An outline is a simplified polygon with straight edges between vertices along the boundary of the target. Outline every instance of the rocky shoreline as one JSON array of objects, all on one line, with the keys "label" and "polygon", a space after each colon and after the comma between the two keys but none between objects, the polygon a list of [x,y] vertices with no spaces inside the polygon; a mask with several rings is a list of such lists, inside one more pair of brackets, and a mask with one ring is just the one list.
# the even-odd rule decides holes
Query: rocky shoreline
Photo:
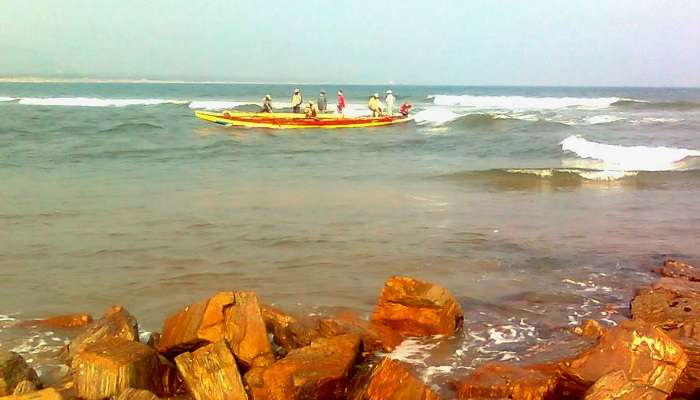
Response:
[{"label": "rocky shoreline", "polygon": [[335,315],[298,318],[260,302],[255,293],[239,291],[220,292],[203,301],[189,305],[166,319],[161,332],[141,337],[136,319],[124,307],[112,306],[95,322],[90,315],[64,315],[18,324],[79,331],[58,357],[69,367],[69,373],[55,382],[43,382],[19,354],[0,350],[0,399],[99,399],[142,400],[163,398],[280,400],[289,399],[410,400],[504,398],[519,400],[561,399],[700,399],[700,271],[690,265],[668,259],[657,271],[661,277],[651,286],[639,289],[630,304],[629,318],[608,329],[591,319],[570,330],[572,339],[586,344],[573,355],[549,357],[547,361],[534,364],[486,362],[465,377],[455,378],[447,391],[427,385],[404,363],[388,354],[407,338],[448,338],[462,329],[464,314],[460,304],[449,291],[437,285],[407,277],[393,277],[387,281],[370,318],[364,319],[351,312],[339,312]]}]

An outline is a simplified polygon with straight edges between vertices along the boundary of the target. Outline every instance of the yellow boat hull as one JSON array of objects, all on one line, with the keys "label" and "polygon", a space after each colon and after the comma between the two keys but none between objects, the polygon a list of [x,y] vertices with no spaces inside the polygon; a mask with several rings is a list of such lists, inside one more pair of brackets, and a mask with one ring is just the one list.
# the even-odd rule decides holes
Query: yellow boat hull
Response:
[{"label": "yellow boat hull", "polygon": [[304,114],[282,113],[261,113],[227,112],[218,113],[203,111],[196,111],[195,116],[202,120],[226,126],[252,127],[274,129],[298,129],[321,128],[327,129],[350,128],[359,128],[378,127],[403,123],[411,121],[413,117],[403,116],[359,117],[348,117],[336,114],[320,114],[314,118],[306,118]]}]

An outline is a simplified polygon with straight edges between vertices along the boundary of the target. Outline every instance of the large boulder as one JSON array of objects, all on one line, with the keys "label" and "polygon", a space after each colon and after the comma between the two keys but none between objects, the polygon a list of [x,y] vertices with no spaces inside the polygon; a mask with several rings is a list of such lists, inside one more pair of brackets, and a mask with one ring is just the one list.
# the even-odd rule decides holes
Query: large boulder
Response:
[{"label": "large boulder", "polygon": [[665,400],[669,394],[659,390],[630,380],[623,371],[618,370],[607,374],[602,377],[592,386],[586,391],[584,400]]},{"label": "large boulder", "polygon": [[276,308],[268,305],[261,305],[261,312],[267,329],[272,335],[275,343],[287,352],[292,350],[310,345],[312,341],[321,337],[318,327],[318,318],[311,318],[299,319]]},{"label": "large boulder", "polygon": [[68,347],[68,354],[71,359],[87,347],[102,341],[117,338],[123,339],[129,341],[138,341],[138,324],[135,318],[124,308],[120,306],[113,306],[105,312],[101,318],[93,325],[72,340]]},{"label": "large boulder", "polygon": [[669,394],[686,366],[688,362],[688,357],[680,346],[664,333],[650,324],[639,321],[623,321],[620,325],[607,331],[594,346],[585,351],[571,360],[562,363],[562,367],[567,378],[576,380],[586,386],[592,385],[606,374],[619,370],[623,371],[631,382],[647,386]]},{"label": "large boulder", "polygon": [[224,320],[224,309],[234,303],[234,292],[220,292],[201,302],[189,305],[166,320],[158,344],[158,349],[161,353],[171,357],[186,351],[192,351],[204,345],[219,341],[224,338],[223,324]]},{"label": "large boulder", "polygon": [[454,297],[445,289],[440,286],[407,277],[396,276],[389,279],[385,284],[371,318],[373,322],[390,327],[397,332],[405,336],[451,335],[463,325],[463,313],[461,307]]},{"label": "large boulder", "polygon": [[685,279],[691,281],[700,281],[700,271],[693,266],[676,260],[669,259],[665,261],[659,271],[662,276],[674,278],[678,278]]},{"label": "large boulder", "polygon": [[439,400],[440,396],[423,382],[411,373],[404,364],[385,356],[369,373],[364,379],[362,383],[356,386],[348,399],[355,400]]},{"label": "large boulder", "polygon": [[252,367],[262,367],[270,365],[276,360],[268,336],[265,323],[262,316],[256,295],[252,292],[235,292],[234,297],[234,302],[224,309],[224,335],[237,359],[246,370]]},{"label": "large boulder", "polygon": [[493,362],[482,365],[464,379],[453,385],[458,399],[485,398],[506,398],[516,400],[547,400],[561,398],[568,398],[557,391],[560,379],[559,371],[556,365],[519,366],[505,363]]},{"label": "large boulder", "polygon": [[263,370],[252,370],[247,374],[246,379],[251,389],[252,397],[256,400],[286,400],[319,399],[332,400],[345,398],[349,375],[358,356],[360,345],[360,337],[356,335],[342,335],[329,338],[321,338],[314,341],[308,346],[293,350],[284,358],[276,362]]},{"label": "large boulder", "polygon": [[235,358],[224,339],[200,348],[193,352],[185,352],[175,358],[175,362],[189,394],[194,400],[244,400],[248,399]]},{"label": "large boulder", "polygon": [[89,400],[98,400],[118,395],[127,388],[142,389],[157,392],[163,390],[160,375],[160,367],[158,353],[150,347],[141,343],[118,338],[111,338],[88,346],[74,358],[71,366],[75,388],[78,397]]},{"label": "large boulder", "polygon": [[40,387],[39,379],[33,368],[29,367],[23,358],[18,354],[14,352],[0,351],[0,396],[5,396],[12,395],[17,385],[24,381],[29,381]]}]

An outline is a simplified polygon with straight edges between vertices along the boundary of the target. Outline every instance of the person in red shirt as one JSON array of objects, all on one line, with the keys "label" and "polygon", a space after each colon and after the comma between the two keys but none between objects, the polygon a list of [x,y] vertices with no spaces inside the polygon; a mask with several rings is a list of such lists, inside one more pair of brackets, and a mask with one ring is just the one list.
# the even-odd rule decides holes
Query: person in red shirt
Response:
[{"label": "person in red shirt", "polygon": [[408,116],[409,112],[412,107],[411,103],[405,102],[400,106],[400,113],[404,116]]},{"label": "person in red shirt", "polygon": [[337,106],[337,113],[342,115],[346,106],[344,94],[342,90],[338,90],[337,95],[338,95]]}]

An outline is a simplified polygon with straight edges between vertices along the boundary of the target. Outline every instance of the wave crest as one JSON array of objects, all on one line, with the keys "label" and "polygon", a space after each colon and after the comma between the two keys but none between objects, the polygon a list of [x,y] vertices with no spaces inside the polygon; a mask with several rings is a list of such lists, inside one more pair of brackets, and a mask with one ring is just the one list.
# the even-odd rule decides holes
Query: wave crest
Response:
[{"label": "wave crest", "polygon": [[537,97],[515,96],[484,96],[462,95],[446,95],[436,94],[427,97],[433,100],[434,105],[451,106],[458,106],[478,108],[483,109],[487,108],[498,109],[542,109],[540,110],[567,108],[571,107],[595,109],[610,107],[613,104],[620,101],[620,98],[614,97],[589,98],[571,97]]},{"label": "wave crest", "polygon": [[94,107],[119,107],[139,105],[181,104],[186,104],[188,101],[184,101],[161,99],[109,99],[78,97],[60,97],[58,98],[21,98],[18,104],[40,106],[71,106]]}]

